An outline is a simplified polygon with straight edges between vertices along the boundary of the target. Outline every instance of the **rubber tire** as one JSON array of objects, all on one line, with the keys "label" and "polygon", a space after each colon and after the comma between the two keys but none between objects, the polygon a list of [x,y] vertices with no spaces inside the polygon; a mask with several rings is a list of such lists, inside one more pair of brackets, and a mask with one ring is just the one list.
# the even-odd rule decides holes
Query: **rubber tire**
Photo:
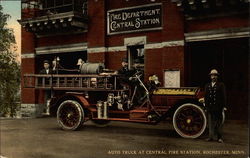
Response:
[{"label": "rubber tire", "polygon": [[[59,107],[57,111],[57,121],[60,127],[64,130],[69,130],[73,131],[78,129],[83,125],[84,119],[84,111],[82,107],[77,101],[73,100],[66,100],[62,102]],[[61,117],[61,113],[60,115],[61,110],[63,110],[63,107],[64,109],[66,105],[67,107],[67,104],[71,104],[71,106],[73,106],[77,111],[75,112],[77,112],[79,116],[77,121],[74,126],[71,127],[66,125],[67,124],[63,123],[60,117]]]},{"label": "rubber tire", "polygon": [[[197,105],[196,105],[192,103],[186,103],[177,108],[173,116],[173,125],[175,130],[178,134],[184,138],[197,138],[201,135],[202,135],[206,128],[207,122],[206,114],[205,113],[203,109]],[[192,107],[199,111],[201,114],[201,116],[203,120],[203,124],[201,130],[197,133],[193,135],[188,135],[184,133],[179,129],[177,125],[176,118],[179,112],[184,108],[188,107],[188,106]]]}]

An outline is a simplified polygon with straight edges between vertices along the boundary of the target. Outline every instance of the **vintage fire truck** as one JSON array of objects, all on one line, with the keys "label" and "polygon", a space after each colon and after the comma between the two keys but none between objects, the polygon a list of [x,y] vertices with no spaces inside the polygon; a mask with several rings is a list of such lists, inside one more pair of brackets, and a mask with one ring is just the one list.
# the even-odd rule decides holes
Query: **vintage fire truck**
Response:
[{"label": "vintage fire truck", "polygon": [[[53,91],[49,104],[51,114],[55,113],[59,125],[65,130],[78,130],[86,121],[91,120],[97,124],[105,125],[111,121],[123,121],[141,123],[156,124],[165,119],[172,120],[174,128],[179,135],[185,138],[197,138],[205,131],[207,124],[207,120],[204,105],[198,100],[202,97],[199,87],[167,88],[159,87],[151,89],[142,81],[140,73],[136,73],[129,78],[138,84],[127,85],[122,83],[120,75],[113,73],[81,73],[77,74],[51,74],[47,75],[35,74],[24,74],[24,88],[33,88]],[[142,100],[138,101],[135,97],[136,93],[140,93]]]}]

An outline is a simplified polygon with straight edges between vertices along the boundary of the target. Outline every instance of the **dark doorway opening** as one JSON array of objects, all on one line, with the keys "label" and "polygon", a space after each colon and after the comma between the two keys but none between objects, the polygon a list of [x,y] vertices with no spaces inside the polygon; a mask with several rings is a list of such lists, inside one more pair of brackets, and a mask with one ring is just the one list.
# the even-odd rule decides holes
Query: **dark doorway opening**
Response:
[{"label": "dark doorway opening", "polygon": [[128,49],[128,55],[127,53],[128,59],[128,65],[130,70],[132,68],[134,63],[136,62],[138,63],[139,61],[140,67],[143,71],[144,69],[144,56],[145,52],[144,45],[137,45],[133,46],[129,46]]},{"label": "dark doorway opening", "polygon": [[248,84],[249,80],[248,76],[249,68],[249,47],[248,38],[241,38],[239,39],[233,39],[210,41],[196,42],[188,43],[186,49],[186,68],[187,86],[197,86],[204,87],[207,82],[210,82],[210,79],[208,75],[210,70],[214,68],[218,70],[220,74],[219,79],[225,83],[227,91],[227,98],[229,109],[228,114],[230,118],[235,119],[248,119]]},{"label": "dark doorway opening", "polygon": [[86,62],[87,60],[87,53],[86,51],[84,52],[74,52],[62,53],[48,54],[38,55],[36,59],[38,65],[37,66],[37,72],[39,72],[39,70],[43,68],[43,61],[48,59],[52,68],[52,61],[55,59],[53,58],[59,57],[60,59],[60,61],[59,62],[62,67],[66,69],[78,69],[79,66],[77,66],[78,59],[80,58],[84,61]]}]

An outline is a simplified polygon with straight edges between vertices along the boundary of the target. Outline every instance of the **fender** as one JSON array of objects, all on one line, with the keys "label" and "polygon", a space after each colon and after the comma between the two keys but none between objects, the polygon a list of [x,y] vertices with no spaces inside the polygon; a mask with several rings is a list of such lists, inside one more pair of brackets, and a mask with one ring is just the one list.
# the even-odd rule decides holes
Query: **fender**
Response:
[{"label": "fender", "polygon": [[79,93],[69,92],[71,93],[67,93],[63,95],[59,98],[57,100],[53,100],[52,105],[54,108],[55,106],[58,107],[62,101],[72,99],[70,100],[75,100],[79,102],[83,107],[84,108],[88,108],[90,105],[88,101],[82,94],[83,93]]},{"label": "fender", "polygon": [[163,120],[167,118],[167,117],[171,117],[172,118],[174,113],[177,108],[186,103],[191,103],[195,104],[200,107],[204,109],[204,105],[197,100],[199,99],[193,98],[188,98],[180,100],[177,102],[172,106],[171,107],[166,113],[162,115],[161,120]]},{"label": "fender", "polygon": [[75,97],[82,103],[84,108],[89,108],[90,106],[89,102],[87,100],[84,96],[78,95],[72,95]]}]

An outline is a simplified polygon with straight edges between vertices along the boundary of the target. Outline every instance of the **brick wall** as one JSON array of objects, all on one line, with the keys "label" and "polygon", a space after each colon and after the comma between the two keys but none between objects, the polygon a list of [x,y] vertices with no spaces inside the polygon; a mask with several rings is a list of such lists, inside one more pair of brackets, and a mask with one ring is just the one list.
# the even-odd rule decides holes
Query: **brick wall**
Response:
[{"label": "brick wall", "polygon": [[[182,13],[179,10],[175,4],[168,0],[164,0],[160,1],[155,1],[157,2],[161,2],[162,4],[163,25],[163,29],[161,30],[143,32],[133,33],[124,34],[112,35],[106,37],[108,47],[109,46],[119,46],[124,45],[124,38],[140,36],[147,36],[147,43],[155,43],[164,41],[179,40],[183,40],[184,38],[184,34],[183,17]],[[130,7],[133,6],[144,5],[148,3],[151,4],[150,1],[146,2],[136,1],[132,1],[126,2],[123,0],[118,0],[113,3],[109,3],[112,5],[108,5],[107,8],[108,10],[113,9]]]},{"label": "brick wall", "polygon": [[105,53],[103,52],[100,52],[96,53],[88,53],[88,62],[98,63],[101,62],[99,63],[104,63],[105,61]]},{"label": "brick wall", "polygon": [[163,75],[162,64],[163,66],[162,61],[162,55],[163,49],[149,49],[151,50],[146,50],[145,55],[145,79],[149,77],[147,76],[154,74],[158,75],[160,82],[162,82]]},{"label": "brick wall", "polygon": [[88,46],[89,48],[94,47],[98,47],[105,46],[105,42],[106,24],[106,18],[105,1],[103,0],[96,1],[92,0],[88,0],[88,18],[89,16],[88,23]]},{"label": "brick wall", "polygon": [[[22,26],[21,35],[21,39],[22,37],[21,43],[22,47],[21,48],[21,55],[23,56],[27,56],[28,54],[28,57],[22,57],[21,64],[21,74],[22,78],[21,89],[21,107],[20,112],[22,117],[40,117],[42,113],[43,108],[42,107],[43,104],[38,104],[39,102],[39,91],[34,89],[35,88],[24,88],[23,81],[23,75],[26,74],[33,74],[37,71],[35,71],[36,67],[35,54],[35,50],[37,42],[34,34],[26,31]],[[32,10],[21,10],[23,11],[22,18],[29,18],[34,16],[34,10],[30,9]],[[40,97],[44,96],[42,94]],[[26,13],[30,12],[29,13],[29,14]]]},{"label": "brick wall", "polygon": [[[119,0],[115,1],[107,0],[106,5],[101,1],[89,1],[89,14],[90,20],[88,34],[88,47],[94,47],[103,46],[107,47],[124,46],[124,39],[126,38],[142,36],[146,36],[147,44],[158,43],[169,41],[178,40],[184,40],[183,17],[181,13],[178,9],[176,5],[169,0],[159,0],[155,2],[162,3],[163,29],[161,30],[150,31],[146,31],[134,33],[121,34],[111,35],[106,35],[107,21],[102,19],[106,19],[106,11],[114,9],[131,7],[148,4],[153,4],[149,1],[131,1]],[[163,79],[163,70],[166,69],[179,68],[182,74],[181,78],[184,79],[184,49],[178,48],[161,48],[163,49],[146,50],[145,65],[145,69],[146,77],[150,74],[157,72],[157,75],[159,75],[161,80]],[[116,52],[107,52],[102,54],[94,53],[88,53],[88,60],[92,62],[95,61],[99,61],[104,58],[107,68],[114,69],[119,69],[121,66],[121,62],[122,58],[126,56],[127,52],[120,51]],[[173,60],[174,64],[169,63],[167,62]],[[104,10],[102,9],[106,9],[104,12],[99,10]],[[167,58],[166,60],[161,58],[163,57]]]},{"label": "brick wall", "polygon": [[106,59],[107,62],[106,62],[108,66],[109,69],[116,70],[120,69],[122,67],[121,62],[123,58],[125,58],[127,53],[123,51],[119,51],[117,52],[107,52]]},{"label": "brick wall", "polygon": [[83,43],[87,42],[87,33],[84,33],[80,34],[76,34],[64,35],[52,36],[37,38],[37,47],[50,46],[62,45],[78,43]]},{"label": "brick wall", "polygon": [[22,37],[21,44],[21,53],[23,54],[28,53],[26,54],[34,53],[35,51],[35,45],[36,41],[35,36],[33,33],[27,32],[22,26],[21,31],[21,39]]},{"label": "brick wall", "polygon": [[186,26],[185,25],[186,32],[193,32],[210,30],[221,29],[230,28],[245,27],[249,27],[249,20],[247,15],[234,15],[236,16],[218,17],[201,20],[199,20],[187,21]]}]

